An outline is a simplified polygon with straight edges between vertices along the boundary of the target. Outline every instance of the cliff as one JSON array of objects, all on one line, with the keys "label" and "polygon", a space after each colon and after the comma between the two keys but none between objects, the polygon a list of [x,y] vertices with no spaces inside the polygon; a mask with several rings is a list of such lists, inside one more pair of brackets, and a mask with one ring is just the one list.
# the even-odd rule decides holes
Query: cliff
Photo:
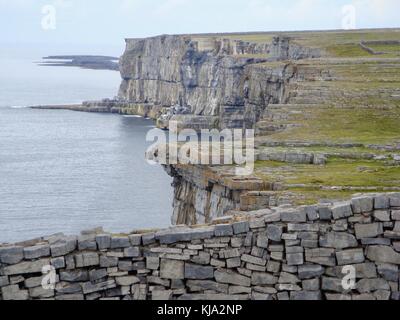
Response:
[{"label": "cliff", "polygon": [[[289,63],[282,64],[266,72],[260,72],[256,65],[269,61],[296,59],[318,55],[318,51],[291,45],[289,39],[276,37],[272,43],[254,43],[237,40],[224,39],[223,37],[179,36],[166,35],[145,39],[127,39],[125,52],[120,61],[121,75],[123,79],[120,89],[119,96],[133,104],[150,104],[155,107],[170,108],[158,118],[159,126],[168,127],[168,120],[177,119],[183,121],[182,126],[194,127],[205,118],[203,127],[209,127],[211,123],[220,128],[244,127],[251,128],[269,103],[278,103],[285,99],[284,85],[294,75]],[[185,119],[175,116],[180,114],[186,115]]]},{"label": "cliff", "polygon": [[[126,51],[121,59],[121,72],[123,79],[119,96],[132,105],[146,105],[157,110],[156,118],[160,127],[168,127],[168,120],[177,120],[181,127],[198,129],[211,127],[222,128],[255,128],[257,160],[254,173],[245,179],[233,176],[229,166],[166,166],[167,172],[174,177],[174,213],[171,222],[191,224],[207,222],[232,210],[252,210],[282,204],[306,204],[318,201],[343,199],[356,192],[399,191],[400,167],[400,130],[396,122],[400,121],[399,102],[399,34],[397,30],[342,31],[211,35],[162,36],[146,39],[128,39]],[[379,56],[371,52],[379,49]]]},{"label": "cliff", "polygon": [[271,208],[214,220],[214,224],[195,228],[181,227],[120,235],[109,234],[100,229],[83,232],[80,237],[56,235],[13,245],[0,246],[0,300],[147,300],[330,300],[399,300],[400,230],[400,193],[390,193],[355,197],[350,201],[311,206]]}]

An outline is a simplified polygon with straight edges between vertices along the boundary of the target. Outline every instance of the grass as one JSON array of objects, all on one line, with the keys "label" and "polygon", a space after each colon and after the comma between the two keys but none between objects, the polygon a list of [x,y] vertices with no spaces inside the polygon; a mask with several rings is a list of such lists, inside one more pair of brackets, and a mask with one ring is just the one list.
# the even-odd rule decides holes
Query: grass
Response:
[{"label": "grass", "polygon": [[347,57],[351,58],[354,57],[369,57],[373,56],[373,55],[364,50],[357,44],[350,43],[350,44],[335,45],[327,46],[326,51],[331,55],[337,57],[342,57],[340,58]]},{"label": "grass", "polygon": [[330,142],[353,143],[380,144],[400,142],[400,107],[391,110],[367,109],[358,108],[350,109],[343,109],[337,108],[312,110],[312,112],[292,115],[290,121],[292,123],[300,124],[300,127],[298,127],[274,134],[270,137],[274,140],[299,141],[319,141]]},{"label": "grass", "polygon": [[296,165],[294,167],[295,169],[292,177],[285,181],[290,184],[297,184],[333,186],[358,187],[374,186],[375,187],[396,187],[400,185],[400,166],[390,166],[380,161],[356,160],[349,160],[333,158],[329,160],[326,166]]}]

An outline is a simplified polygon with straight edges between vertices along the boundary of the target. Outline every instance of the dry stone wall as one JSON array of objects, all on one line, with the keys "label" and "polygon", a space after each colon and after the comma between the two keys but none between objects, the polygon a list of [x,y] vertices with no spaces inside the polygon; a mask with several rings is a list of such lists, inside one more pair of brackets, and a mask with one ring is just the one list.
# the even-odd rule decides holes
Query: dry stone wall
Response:
[{"label": "dry stone wall", "polygon": [[[400,230],[400,193],[392,193],[354,197],[351,201],[302,207],[280,207],[251,212],[243,216],[221,218],[210,225],[193,228],[179,227],[140,234],[114,235],[98,230],[83,233],[78,237],[57,235],[13,245],[0,245],[0,299],[8,300],[45,299],[68,300],[122,299],[127,300],[158,299],[199,299],[309,300],[332,299],[357,300],[399,300]],[[353,287],[346,277],[353,275],[356,280]],[[347,269],[354,273],[342,273]],[[350,289],[342,284],[350,284]]]}]

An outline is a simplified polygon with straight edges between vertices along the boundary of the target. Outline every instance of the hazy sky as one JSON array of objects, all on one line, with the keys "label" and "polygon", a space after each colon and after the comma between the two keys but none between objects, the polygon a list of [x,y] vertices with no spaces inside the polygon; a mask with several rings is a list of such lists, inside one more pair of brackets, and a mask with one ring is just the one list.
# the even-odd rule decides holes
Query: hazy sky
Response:
[{"label": "hazy sky", "polygon": [[[215,32],[292,30],[319,29],[341,29],[343,17],[342,8],[346,5],[354,5],[356,14],[356,28],[399,27],[400,1],[396,0],[232,0],[0,0],[0,43],[34,43],[55,44],[59,43],[92,44],[106,44],[121,45],[124,37],[142,37],[160,34]],[[53,28],[47,29],[42,27],[43,20],[49,15],[55,12]]]}]

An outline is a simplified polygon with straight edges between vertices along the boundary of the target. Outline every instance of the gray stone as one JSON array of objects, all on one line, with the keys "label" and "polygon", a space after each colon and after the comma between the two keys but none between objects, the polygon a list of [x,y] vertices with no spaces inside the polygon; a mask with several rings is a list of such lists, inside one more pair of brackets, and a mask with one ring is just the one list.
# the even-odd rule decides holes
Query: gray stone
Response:
[{"label": "gray stone", "polygon": [[400,265],[400,254],[394,251],[391,247],[387,246],[369,246],[367,249],[367,258],[372,261],[379,263],[386,263],[391,264]]},{"label": "gray stone", "polygon": [[[166,287],[169,287],[170,285],[170,280],[161,279],[161,278],[153,276],[149,276],[148,278],[147,276],[147,283],[150,284],[154,284]],[[183,281],[181,280],[172,280],[175,281]],[[172,285],[171,286],[172,288]]]},{"label": "gray stone", "polygon": [[75,255],[75,263],[77,268],[81,268],[85,267],[96,266],[100,264],[99,256],[97,253],[93,252],[87,252],[89,253],[84,253]]},{"label": "gray stone", "polygon": [[199,280],[203,280],[210,279],[214,278],[214,268],[209,266],[203,266],[192,264],[186,263],[185,266],[185,277],[186,279]]},{"label": "gray stone", "polygon": [[[214,237],[214,233],[215,227],[207,227],[205,228],[194,228],[196,229],[179,228],[171,229],[158,232],[155,236],[161,244],[171,244],[181,242],[204,239],[210,239]],[[143,243],[144,241],[144,235],[143,237]]]},{"label": "gray stone", "polygon": [[267,236],[263,234],[259,234],[257,237],[257,246],[261,248],[266,248],[264,249],[268,248],[268,246],[269,240]]},{"label": "gray stone", "polygon": [[281,263],[279,262],[274,261],[270,260],[267,263],[267,271],[273,273],[278,273],[280,271],[281,267]]},{"label": "gray stone", "polygon": [[51,252],[52,257],[57,257],[66,255],[76,250],[77,245],[77,241],[76,237],[67,237],[58,241],[50,246]]},{"label": "gray stone", "polygon": [[360,240],[363,245],[377,245],[390,246],[391,244],[391,240],[386,238],[365,238]]},{"label": "gray stone", "polygon": [[250,287],[236,286],[230,286],[228,291],[229,295],[242,294],[251,294],[251,290],[252,291]]},{"label": "gray stone", "polygon": [[350,301],[352,300],[352,296],[351,295],[339,294],[333,294],[327,293],[325,294],[326,300],[331,301]]},{"label": "gray stone", "polygon": [[378,290],[373,293],[373,294],[376,299],[376,300],[381,301],[388,301],[390,299],[391,295],[391,291],[389,290]]},{"label": "gray stone", "polygon": [[334,223],[333,228],[332,226],[333,231],[339,232],[342,231],[347,231],[348,229],[348,223],[347,219],[343,219],[339,220],[336,220]]},{"label": "gray stone", "polygon": [[264,256],[265,250],[264,248],[256,247],[258,246],[253,246],[252,250],[251,251],[251,255],[257,257],[262,258]]},{"label": "gray stone", "polygon": [[210,263],[211,257],[209,253],[205,252],[199,252],[198,256],[196,256],[192,257],[191,262],[198,264],[204,265],[208,265]]},{"label": "gray stone", "polygon": [[253,265],[265,266],[267,262],[265,259],[260,258],[245,254],[241,256],[241,260],[248,263],[255,264]]},{"label": "gray stone", "polygon": [[184,264],[186,264],[182,261],[176,260],[161,259],[160,268],[160,274],[161,278],[168,279],[184,279]]},{"label": "gray stone", "polygon": [[24,248],[24,255],[25,259],[31,260],[32,259],[36,259],[38,258],[50,256],[50,246],[46,244],[42,245],[38,245],[30,247]]},{"label": "gray stone", "polygon": [[160,265],[160,261],[159,257],[155,257],[150,256],[146,257],[146,268],[152,270],[158,270],[158,269]]},{"label": "gray stone", "polygon": [[281,241],[283,230],[283,228],[284,227],[271,224],[267,226],[266,232],[268,239],[277,242]]},{"label": "gray stone", "polygon": [[383,279],[361,279],[356,285],[356,289],[361,293],[369,293],[378,290],[390,290],[390,287],[387,281]]},{"label": "gray stone", "polygon": [[355,226],[355,230],[356,236],[358,239],[367,238],[373,238],[383,234],[383,227],[382,223],[373,223],[371,224],[356,224]]},{"label": "gray stone", "polygon": [[108,234],[100,234],[102,235],[97,235],[95,238],[96,242],[98,246],[99,250],[109,249],[111,246],[111,236]]},{"label": "gray stone", "polygon": [[383,222],[390,222],[391,218],[390,213],[390,211],[386,210],[375,210],[373,214],[374,218],[378,221]]},{"label": "gray stone", "polygon": [[315,279],[303,280],[302,283],[302,288],[306,291],[316,291],[320,290],[320,282],[319,278],[313,278]]},{"label": "gray stone", "polygon": [[228,287],[230,287],[226,284],[218,283],[213,281],[205,280],[187,280],[186,284],[191,293],[192,292],[199,292],[208,290],[223,293],[228,293]]},{"label": "gray stone", "polygon": [[290,293],[290,300],[294,300],[305,301],[309,300],[311,301],[315,301],[322,300],[322,295],[320,291],[293,291],[291,292]]},{"label": "gray stone", "polygon": [[226,266],[226,262],[224,260],[220,260],[212,258],[210,261],[210,265],[215,267],[218,268],[224,268]]},{"label": "gray stone", "polygon": [[133,234],[128,236],[132,246],[137,247],[135,246],[140,246],[142,242],[142,235],[138,234]]},{"label": "gray stone", "polygon": [[241,286],[250,287],[251,283],[251,279],[245,276],[239,274],[232,271],[222,270],[223,269],[215,271],[214,275],[217,282],[227,284],[231,284]]},{"label": "gray stone", "polygon": [[90,281],[94,282],[106,277],[108,274],[106,269],[96,269],[89,271],[89,277]]},{"label": "gray stone", "polygon": [[279,278],[278,283],[283,284],[296,284],[301,282],[301,280],[296,276],[292,274],[285,272],[281,272],[279,276]]},{"label": "gray stone", "polygon": [[233,258],[227,259],[226,264],[227,262],[227,267],[228,269],[237,268],[241,266],[241,261],[240,257],[235,257],[237,258]]},{"label": "gray stone", "polygon": [[156,290],[152,291],[152,300],[157,301],[166,301],[171,299],[173,294],[172,290]]},{"label": "gray stone", "polygon": [[212,293],[208,293],[206,294],[185,294],[179,297],[178,300],[183,300],[188,301],[192,300],[203,301],[209,301],[207,300],[216,301],[235,301],[248,300],[250,295],[246,294],[238,295],[218,294]]},{"label": "gray stone", "polygon": [[336,278],[322,277],[322,283],[321,287],[323,291],[337,292],[340,293],[344,292],[345,290],[342,284],[342,279]]},{"label": "gray stone", "polygon": [[320,220],[324,221],[328,221],[332,220],[333,214],[332,216],[332,211],[329,207],[325,206],[322,206],[318,208],[318,209]]},{"label": "gray stone", "polygon": [[115,280],[117,285],[120,286],[130,286],[134,284],[140,283],[140,279],[138,277],[134,276],[123,276],[121,277],[116,277]]},{"label": "gray stone", "polygon": [[20,290],[18,285],[13,285],[9,286],[6,286],[1,288],[1,292],[2,294],[3,300],[28,300],[29,298],[29,294],[27,290]]},{"label": "gray stone", "polygon": [[265,219],[251,219],[249,222],[249,224],[251,229],[255,229],[264,228],[265,226]]},{"label": "gray stone", "polygon": [[348,249],[350,250],[341,251],[336,253],[336,257],[338,262],[338,265],[344,265],[362,263],[366,260],[365,259],[363,249]]},{"label": "gray stone", "polygon": [[250,229],[249,222],[245,221],[243,222],[239,222],[235,223],[232,225],[233,227],[234,234],[238,234],[245,233],[249,232]]},{"label": "gray stone", "polygon": [[111,239],[111,249],[126,248],[130,247],[131,245],[130,241],[128,237],[118,236],[112,236]]},{"label": "gray stone", "polygon": [[380,209],[388,209],[390,206],[390,200],[388,196],[384,195],[379,195],[374,198],[374,208],[379,210]]},{"label": "gray stone", "polygon": [[128,272],[133,271],[133,265],[131,261],[121,261],[121,259],[118,263],[118,269],[121,271],[126,271]]},{"label": "gray stone", "polygon": [[214,230],[216,238],[217,237],[221,237],[232,236],[233,234],[233,230],[232,225],[228,224],[221,224],[215,226],[215,230]]},{"label": "gray stone", "polygon": [[232,249],[224,250],[220,251],[219,257],[222,259],[226,259],[240,257],[241,254],[240,253],[239,249],[235,248],[236,249]]},{"label": "gray stone", "polygon": [[34,273],[42,273],[43,266],[44,267],[50,265],[50,259],[42,259],[40,260],[28,262],[21,262],[21,263],[9,266],[3,268],[3,274],[6,275],[18,275]]},{"label": "gray stone", "polygon": [[89,250],[93,250],[93,251],[97,250],[97,244],[95,239],[95,235],[86,235],[78,237],[78,250],[80,251]]},{"label": "gray stone", "polygon": [[303,253],[287,253],[286,256],[287,264],[290,266],[298,266],[303,264],[304,262],[304,257]]},{"label": "gray stone", "polygon": [[54,298],[57,300],[66,301],[78,301],[85,300],[83,294],[64,294],[60,295],[58,295]]},{"label": "gray stone", "polygon": [[66,264],[65,263],[65,258],[63,257],[59,257],[55,258],[52,258],[50,261],[51,264],[56,270],[65,268]]},{"label": "gray stone", "polygon": [[155,233],[146,233],[148,234],[143,234],[142,237],[142,243],[143,245],[147,245],[152,244],[156,242],[155,235]]},{"label": "gray stone", "polygon": [[393,194],[389,196],[390,202],[390,206],[393,207],[400,207],[400,194]]},{"label": "gray stone", "polygon": [[100,257],[100,267],[111,268],[109,267],[114,267],[118,266],[118,258],[116,257],[109,257],[102,255]]},{"label": "gray stone", "polygon": [[15,246],[11,246],[13,247],[0,247],[0,262],[6,264],[14,264],[18,263],[22,261],[24,257],[23,251],[23,247]]},{"label": "gray stone", "polygon": [[349,217],[353,215],[353,213],[352,208],[350,204],[346,202],[342,202],[342,203],[335,204],[331,209],[332,211],[333,219],[337,220],[340,219]]},{"label": "gray stone", "polygon": [[251,284],[254,285],[258,286],[259,285],[274,285],[278,283],[278,278],[270,274],[263,272],[253,272],[252,275],[251,280]]},{"label": "gray stone", "polygon": [[116,282],[113,280],[109,280],[104,282],[94,284],[90,282],[83,283],[82,286],[83,292],[85,295],[88,294],[103,291],[117,287],[116,286]]},{"label": "gray stone", "polygon": [[336,262],[334,254],[335,250],[334,249],[322,248],[318,248],[314,249],[306,249],[306,261],[309,262],[319,264],[325,266],[335,266]]},{"label": "gray stone", "polygon": [[366,213],[373,211],[374,207],[374,199],[371,197],[367,196],[363,196],[363,197],[352,198],[351,203],[353,210],[353,211],[355,214]]},{"label": "gray stone", "polygon": [[55,289],[58,295],[59,294],[73,294],[80,293],[82,292],[82,288],[80,284],[78,283],[73,283],[63,282],[59,282],[61,283],[57,283]]},{"label": "gray stone", "polygon": [[264,222],[267,223],[277,222],[281,221],[281,216],[280,212],[275,212],[267,214],[264,218]]},{"label": "gray stone", "polygon": [[314,221],[318,220],[319,216],[318,211],[318,207],[316,206],[307,206],[303,208],[306,213],[308,221]]},{"label": "gray stone", "polygon": [[61,281],[74,282],[82,282],[87,281],[89,280],[89,276],[88,271],[84,270],[73,270],[69,271],[64,271],[60,272],[60,279]]},{"label": "gray stone", "polygon": [[319,224],[315,223],[316,224],[307,223],[309,224],[294,224],[290,223],[289,225],[288,223],[288,231],[291,232],[318,232],[319,230]]},{"label": "gray stone", "polygon": [[392,218],[393,220],[400,221],[400,210],[392,210],[392,214],[391,212]]},{"label": "gray stone", "polygon": [[355,237],[352,235],[348,233],[330,232],[320,237],[319,244],[322,247],[332,248],[339,249],[344,249],[348,248],[357,247],[358,243]]},{"label": "gray stone", "polygon": [[307,216],[305,211],[303,210],[295,210],[291,209],[293,210],[285,210],[281,212],[281,220],[284,222],[299,222],[297,223],[306,222],[307,220]]},{"label": "gray stone", "polygon": [[262,258],[264,256],[265,250],[264,248],[255,247],[255,245],[252,249],[251,247],[251,251],[250,255],[251,255],[258,258]]},{"label": "gray stone", "polygon": [[140,256],[140,249],[137,247],[129,247],[124,249],[124,257],[132,258],[136,258]]},{"label": "gray stone", "polygon": [[9,280],[7,276],[0,276],[0,288],[6,286],[10,285],[9,284]]},{"label": "gray stone", "polygon": [[378,272],[385,280],[389,281],[398,282],[399,280],[399,268],[397,265],[387,264],[381,264],[377,266]]}]

